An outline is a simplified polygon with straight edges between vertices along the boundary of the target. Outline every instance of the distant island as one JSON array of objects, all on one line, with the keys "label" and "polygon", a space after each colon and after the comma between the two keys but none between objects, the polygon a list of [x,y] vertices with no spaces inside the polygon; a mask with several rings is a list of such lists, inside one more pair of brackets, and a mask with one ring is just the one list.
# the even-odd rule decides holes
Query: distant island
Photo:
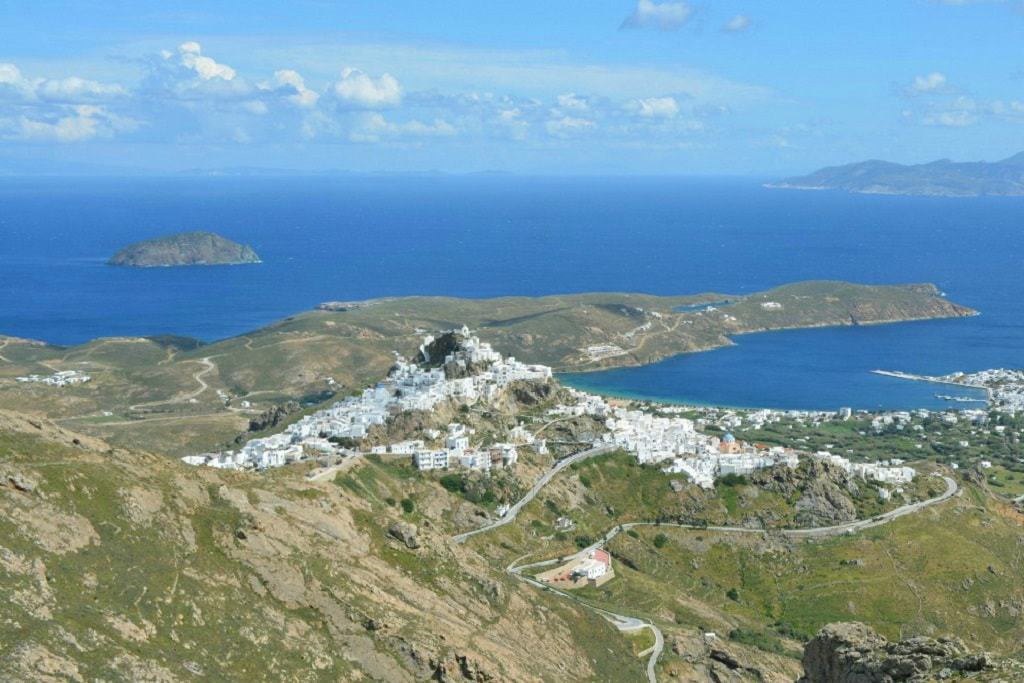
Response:
[{"label": "distant island", "polygon": [[143,241],[129,245],[120,250],[107,263],[111,265],[133,267],[153,267],[231,265],[261,263],[260,258],[251,247],[234,242],[212,232],[197,231],[180,233],[168,236]]},{"label": "distant island", "polygon": [[956,162],[946,159],[918,165],[907,165],[875,160],[824,168],[806,176],[790,178],[765,185],[771,188],[810,190],[835,189],[858,193],[877,194],[961,197],[980,196],[1024,196],[1024,151],[1004,160],[995,162]]}]

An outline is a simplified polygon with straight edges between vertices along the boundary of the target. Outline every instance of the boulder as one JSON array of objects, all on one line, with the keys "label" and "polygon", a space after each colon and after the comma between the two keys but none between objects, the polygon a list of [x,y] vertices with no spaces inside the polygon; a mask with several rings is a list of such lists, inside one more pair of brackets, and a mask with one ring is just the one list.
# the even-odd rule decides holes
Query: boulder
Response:
[{"label": "boulder", "polygon": [[388,530],[389,535],[404,543],[408,549],[416,549],[420,547],[419,540],[417,536],[417,527],[409,522],[399,521],[391,525]]},{"label": "boulder", "polygon": [[36,481],[20,473],[11,473],[7,475],[7,480],[9,484],[19,491],[27,493],[30,493],[35,491],[38,485]]}]

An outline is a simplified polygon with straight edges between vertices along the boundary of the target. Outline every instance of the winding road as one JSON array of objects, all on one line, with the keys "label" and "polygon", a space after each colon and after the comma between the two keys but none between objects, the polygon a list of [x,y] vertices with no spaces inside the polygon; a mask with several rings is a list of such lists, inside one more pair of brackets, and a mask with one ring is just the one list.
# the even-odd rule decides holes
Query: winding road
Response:
[{"label": "winding road", "polygon": [[514,520],[523,507],[533,500],[543,487],[557,474],[571,465],[596,456],[611,452],[616,448],[612,445],[604,445],[586,450],[577,453],[560,460],[539,479],[525,496],[511,507],[500,519],[483,527],[467,532],[462,533],[452,537],[456,543],[461,543],[472,536],[486,532],[507,524]]},{"label": "winding road", "polygon": [[[622,532],[639,526],[655,526],[727,533],[761,534],[777,533],[796,538],[819,538],[854,533],[882,525],[950,499],[960,490],[957,482],[948,476],[941,475],[947,489],[937,496],[920,502],[908,504],[868,519],[827,526],[810,528],[770,530],[728,526],[708,526],[655,522],[631,522],[617,525],[604,534],[598,541],[572,555],[521,565],[516,564],[526,556],[515,559],[506,569],[506,573],[537,588],[560,595],[598,613],[621,631],[626,632],[649,628],[654,634],[655,644],[640,655],[649,657],[646,670],[648,683],[657,683],[656,666],[664,648],[664,636],[660,629],[652,622],[636,617],[615,613],[589,603],[570,593],[552,587],[523,574],[525,570],[566,563],[586,556],[605,545]],[[603,446],[580,452],[560,461],[539,479],[526,495],[519,501],[498,521],[472,531],[453,536],[453,540],[459,544],[472,536],[486,532],[511,522],[518,514],[558,472],[574,463],[614,450],[614,446]]]},{"label": "winding road", "polygon": [[209,386],[203,378],[208,374],[218,368],[212,360],[212,356],[208,356],[191,362],[199,362],[205,367],[193,374],[193,379],[200,385],[197,389],[189,393],[181,395],[171,399],[153,402],[142,403],[129,406],[129,411],[136,411],[142,408],[163,405],[183,403],[199,396],[207,390]]},{"label": "winding road", "polygon": [[577,603],[597,613],[608,621],[618,630],[624,632],[633,632],[645,629],[651,629],[656,642],[649,648],[637,656],[649,656],[646,671],[648,683],[658,683],[655,668],[664,648],[664,636],[660,629],[651,622],[635,617],[615,613],[589,603],[570,593],[554,588],[521,573],[526,570],[565,562],[586,552],[586,550],[568,558],[559,558],[523,565],[516,565],[520,558],[516,560],[506,568],[506,572],[516,578],[542,590],[552,592]]}]

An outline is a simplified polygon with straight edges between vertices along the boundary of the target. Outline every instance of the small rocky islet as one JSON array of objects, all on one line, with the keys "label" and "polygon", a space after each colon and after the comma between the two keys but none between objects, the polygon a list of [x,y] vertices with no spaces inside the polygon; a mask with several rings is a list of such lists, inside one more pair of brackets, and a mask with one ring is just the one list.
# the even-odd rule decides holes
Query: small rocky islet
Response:
[{"label": "small rocky islet", "polygon": [[140,268],[149,267],[199,266],[253,264],[262,262],[257,254],[250,246],[229,240],[215,233],[203,231],[194,231],[175,234],[134,243],[121,249],[108,260],[109,265]]}]

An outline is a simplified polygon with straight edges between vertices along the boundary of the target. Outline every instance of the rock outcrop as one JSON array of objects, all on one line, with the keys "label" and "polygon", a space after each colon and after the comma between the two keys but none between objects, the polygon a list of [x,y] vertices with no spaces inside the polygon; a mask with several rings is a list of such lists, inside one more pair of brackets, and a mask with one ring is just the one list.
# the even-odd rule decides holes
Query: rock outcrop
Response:
[{"label": "rock outcrop", "polygon": [[[288,401],[283,404],[273,406],[249,420],[248,433],[256,433],[276,427],[284,421],[291,414],[298,412],[302,409],[301,405],[295,401]],[[236,440],[237,443],[243,443],[247,437],[246,435],[240,435]]]},{"label": "rock outcrop", "polygon": [[410,549],[416,549],[420,547],[420,543],[417,534],[418,530],[416,526],[403,521],[399,521],[391,525],[388,530],[389,535],[402,542]]},{"label": "rock outcrop", "polygon": [[806,646],[802,661],[805,673],[798,683],[920,683],[937,679],[947,679],[959,674],[983,671],[991,666],[990,657],[984,653],[970,653],[964,643],[956,638],[941,638],[917,637],[898,642],[890,642],[869,627],[858,622],[828,624]]},{"label": "rock outcrop", "polygon": [[857,509],[851,497],[858,494],[858,485],[844,470],[827,462],[809,458],[796,470],[786,467],[774,467],[755,472],[750,478],[753,483],[763,488],[780,494],[789,499],[796,499],[795,507],[797,511],[796,522],[802,527],[825,526],[855,520],[857,516]]}]

